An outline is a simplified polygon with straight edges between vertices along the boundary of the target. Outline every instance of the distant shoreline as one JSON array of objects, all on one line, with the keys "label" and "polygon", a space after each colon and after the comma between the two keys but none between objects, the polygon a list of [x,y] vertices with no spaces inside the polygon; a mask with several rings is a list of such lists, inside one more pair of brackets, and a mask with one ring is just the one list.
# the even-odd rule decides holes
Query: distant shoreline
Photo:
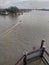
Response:
[{"label": "distant shoreline", "polygon": [[[41,9],[43,8],[39,9],[38,8],[32,9],[19,9],[15,7],[13,7],[13,9],[8,8],[10,9],[0,9],[0,15],[20,15],[24,13],[24,12],[28,12],[33,10],[40,11],[49,11],[49,9],[43,9],[45,8]],[[14,12],[13,13],[13,11],[14,11]]]},{"label": "distant shoreline", "polygon": [[44,11],[49,11],[49,9],[31,9],[33,10]]},{"label": "distant shoreline", "polygon": [[33,10],[31,9],[20,9],[16,7],[12,7],[14,6],[10,7],[6,9],[0,9],[0,15],[20,15],[24,13],[24,12],[28,12]]}]

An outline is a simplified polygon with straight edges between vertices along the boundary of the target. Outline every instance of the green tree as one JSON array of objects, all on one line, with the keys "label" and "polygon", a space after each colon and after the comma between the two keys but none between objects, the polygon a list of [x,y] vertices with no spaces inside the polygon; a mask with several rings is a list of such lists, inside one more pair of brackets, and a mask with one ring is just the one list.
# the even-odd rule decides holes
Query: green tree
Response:
[{"label": "green tree", "polygon": [[8,10],[9,12],[13,14],[19,12],[19,9],[16,7],[11,6]]}]

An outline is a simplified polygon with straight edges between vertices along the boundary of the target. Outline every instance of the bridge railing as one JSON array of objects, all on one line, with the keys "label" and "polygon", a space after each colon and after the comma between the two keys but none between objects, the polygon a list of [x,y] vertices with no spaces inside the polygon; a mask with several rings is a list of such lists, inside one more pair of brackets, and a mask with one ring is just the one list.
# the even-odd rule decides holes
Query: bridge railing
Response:
[{"label": "bridge railing", "polygon": [[36,57],[40,57],[41,51],[41,49],[37,49],[37,50],[27,53],[26,58],[27,59],[24,59],[25,57],[25,55],[24,55],[17,61],[15,65],[25,65],[24,62],[25,64],[25,60],[27,61]]},{"label": "bridge railing", "polygon": [[30,53],[25,53],[16,63],[15,65],[27,65],[27,61],[32,59],[38,57],[44,58],[45,62],[49,65],[49,53],[45,50],[45,46],[43,45],[45,41],[43,40],[42,40],[40,48],[34,51],[28,52]]},{"label": "bridge railing", "polygon": [[40,49],[38,49],[34,51],[27,54],[27,60],[34,59],[32,58],[40,57],[41,53],[42,50]]},{"label": "bridge railing", "polygon": [[45,49],[43,56],[43,57],[47,63],[49,65],[49,54]]},{"label": "bridge railing", "polygon": [[22,56],[16,63],[15,65],[23,65],[24,56]]}]

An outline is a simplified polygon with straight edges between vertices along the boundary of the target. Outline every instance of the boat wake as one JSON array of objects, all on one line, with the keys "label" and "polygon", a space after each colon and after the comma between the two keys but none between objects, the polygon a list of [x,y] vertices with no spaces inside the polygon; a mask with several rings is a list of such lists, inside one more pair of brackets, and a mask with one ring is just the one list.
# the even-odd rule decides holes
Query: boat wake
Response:
[{"label": "boat wake", "polygon": [[7,30],[0,35],[0,37],[4,37],[8,34],[17,26],[22,23],[24,22],[18,22],[12,26]]}]

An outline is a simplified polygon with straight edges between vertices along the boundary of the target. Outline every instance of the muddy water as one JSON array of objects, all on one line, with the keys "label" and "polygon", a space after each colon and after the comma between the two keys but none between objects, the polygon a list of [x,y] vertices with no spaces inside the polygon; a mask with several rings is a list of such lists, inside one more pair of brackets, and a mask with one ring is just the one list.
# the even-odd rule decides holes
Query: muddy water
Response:
[{"label": "muddy water", "polygon": [[46,48],[49,52],[49,12],[46,12],[42,11],[44,12],[40,11],[31,11],[33,12],[24,13],[23,15],[17,16],[0,16],[0,65],[14,65],[16,62],[20,57],[23,53],[23,52],[25,49],[29,52],[31,50],[33,50],[33,46],[36,46],[34,47],[39,48],[41,43],[41,40],[44,39],[45,39],[46,43]]}]

